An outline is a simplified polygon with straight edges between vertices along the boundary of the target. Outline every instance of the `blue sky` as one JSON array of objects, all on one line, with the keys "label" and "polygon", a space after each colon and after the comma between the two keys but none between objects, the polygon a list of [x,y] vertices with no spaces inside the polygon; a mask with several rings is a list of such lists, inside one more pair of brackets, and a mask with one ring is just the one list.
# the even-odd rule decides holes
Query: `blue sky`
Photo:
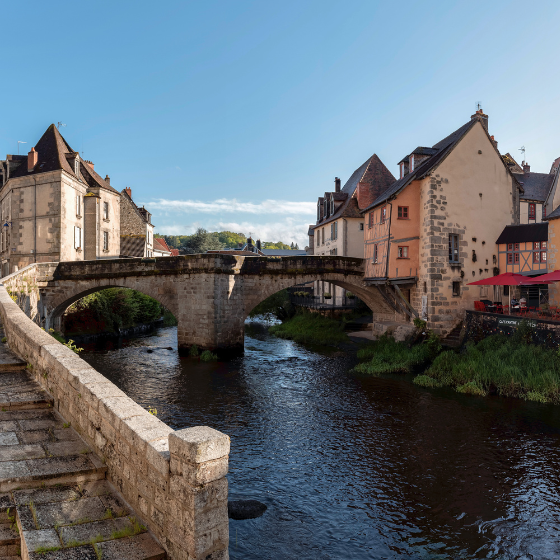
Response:
[{"label": "blue sky", "polygon": [[396,176],[398,161],[418,145],[432,145],[467,121],[480,100],[500,149],[521,160],[519,149],[523,144],[533,171],[548,172],[553,159],[560,156],[560,138],[557,132],[560,111],[557,26],[560,6],[557,2],[453,1],[440,2],[312,1],[209,1],[203,2],[29,2],[12,14],[2,32],[3,76],[0,154],[17,153],[17,140],[29,142],[21,148],[27,152],[51,122],[67,124],[61,131],[72,147],[94,162],[99,174],[109,174],[115,188],[131,187],[135,201],[151,209],[158,233],[191,233],[197,227],[242,231],[267,240],[306,243],[307,224],[315,222],[316,197],[332,188],[335,175],[343,181],[374,152]]}]

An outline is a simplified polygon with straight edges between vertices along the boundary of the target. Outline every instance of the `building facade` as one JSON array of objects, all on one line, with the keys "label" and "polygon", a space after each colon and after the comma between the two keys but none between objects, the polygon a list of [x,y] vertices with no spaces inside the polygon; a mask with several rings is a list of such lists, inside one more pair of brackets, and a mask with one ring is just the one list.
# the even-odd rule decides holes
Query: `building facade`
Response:
[{"label": "building facade", "polygon": [[469,282],[491,276],[498,265],[497,240],[505,225],[519,224],[519,202],[523,187],[499,154],[495,140],[488,133],[488,117],[480,109],[471,117],[470,121],[430,148],[419,147],[399,162],[400,177],[365,209],[365,234],[366,282],[386,292],[403,311],[403,318],[411,318],[416,314],[427,320],[430,327],[440,334],[446,334],[463,318],[465,309],[471,309],[480,295],[478,287],[468,286]]},{"label": "building facade", "polygon": [[[364,258],[364,220],[361,210],[367,207],[374,199],[394,182],[395,178],[375,153],[355,171],[341,189],[341,179],[335,177],[335,189],[331,192],[325,192],[323,196],[318,198],[317,207],[317,223],[309,228],[310,247],[308,251],[315,255],[337,255]],[[330,283],[318,281],[314,283],[314,294],[319,296],[324,304],[336,306],[346,304],[347,294],[343,289]]]},{"label": "building facade", "polygon": [[151,221],[151,214],[143,207],[138,207],[134,202],[131,195],[131,189],[128,187],[121,192],[120,205],[120,225],[121,255],[124,257],[151,257],[156,256],[154,253],[154,227]]},{"label": "building facade", "polygon": [[8,155],[4,161],[0,161],[0,198],[2,229],[0,236],[1,271],[4,276],[35,262],[113,258],[120,256],[120,218],[119,193],[111,187],[108,175],[103,179],[95,172],[93,163],[82,159],[68,144],[53,123],[26,156]]}]

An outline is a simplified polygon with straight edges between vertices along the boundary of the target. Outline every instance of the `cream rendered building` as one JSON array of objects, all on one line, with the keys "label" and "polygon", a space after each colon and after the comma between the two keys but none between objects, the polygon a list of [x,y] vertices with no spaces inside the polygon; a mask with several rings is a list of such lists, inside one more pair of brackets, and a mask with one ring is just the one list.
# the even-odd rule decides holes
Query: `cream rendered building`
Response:
[{"label": "cream rendered building", "polygon": [[35,262],[86,260],[120,257],[120,194],[110,186],[109,176],[103,179],[95,172],[93,163],[83,160],[67,143],[53,124],[46,131],[27,156],[8,155],[5,161],[0,161],[0,196],[1,218],[0,248],[3,276]]},{"label": "cream rendered building", "polygon": [[[375,154],[354,172],[341,190],[341,180],[335,177],[335,192],[325,192],[324,197],[319,197],[317,205],[317,222],[315,226],[310,226],[310,247],[315,255],[334,255],[364,258],[364,220],[360,211],[366,207],[382,192],[396,180]],[[318,281],[314,283],[314,294],[320,297],[320,302],[334,306],[347,304],[347,298],[345,290],[328,282]]]}]

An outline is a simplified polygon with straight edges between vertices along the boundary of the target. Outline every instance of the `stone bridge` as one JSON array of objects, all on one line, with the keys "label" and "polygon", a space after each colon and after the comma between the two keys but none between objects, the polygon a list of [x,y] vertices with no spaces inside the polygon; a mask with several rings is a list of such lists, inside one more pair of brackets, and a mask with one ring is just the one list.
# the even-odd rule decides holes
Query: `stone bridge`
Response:
[{"label": "stone bridge", "polygon": [[148,259],[123,259],[34,264],[4,278],[2,282],[12,297],[35,322],[46,328],[59,326],[61,317],[69,305],[89,294],[110,287],[124,287],[139,291],[156,299],[174,314],[178,322],[178,341],[180,350],[185,351],[195,343],[199,348],[236,353],[243,350],[244,321],[255,306],[271,295],[288,287],[318,280],[330,282],[356,294],[377,315],[410,316],[410,310],[398,290],[390,286],[366,286],[363,281],[364,259],[333,256],[273,257],[249,257],[219,254],[202,254]]}]

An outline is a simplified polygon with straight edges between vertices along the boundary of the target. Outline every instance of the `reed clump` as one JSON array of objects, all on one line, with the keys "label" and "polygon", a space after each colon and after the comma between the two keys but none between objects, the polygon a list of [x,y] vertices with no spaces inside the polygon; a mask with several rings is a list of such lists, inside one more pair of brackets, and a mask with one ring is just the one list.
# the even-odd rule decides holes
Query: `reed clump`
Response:
[{"label": "reed clump", "polygon": [[350,341],[344,331],[344,326],[341,322],[321,315],[317,313],[303,312],[296,315],[280,324],[269,327],[269,332],[280,338],[289,339],[302,343],[306,343],[322,345],[336,345]]}]

